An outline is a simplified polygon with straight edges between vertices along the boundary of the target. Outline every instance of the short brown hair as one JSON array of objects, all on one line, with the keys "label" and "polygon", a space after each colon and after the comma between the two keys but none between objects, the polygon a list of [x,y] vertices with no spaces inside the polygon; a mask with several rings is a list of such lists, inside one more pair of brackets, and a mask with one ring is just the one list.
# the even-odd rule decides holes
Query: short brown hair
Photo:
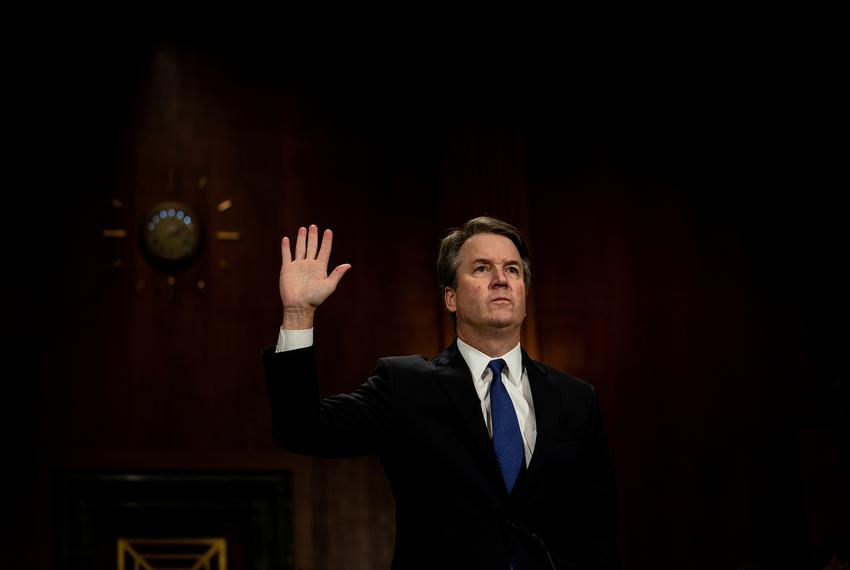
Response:
[{"label": "short brown hair", "polygon": [[437,270],[438,282],[441,294],[448,288],[457,289],[457,270],[460,263],[459,251],[466,240],[476,234],[486,233],[499,235],[508,238],[516,247],[520,255],[523,266],[523,274],[526,292],[530,286],[531,274],[531,259],[527,248],[518,229],[512,225],[496,218],[485,216],[481,216],[467,221],[462,227],[453,229],[441,240],[437,261]]}]

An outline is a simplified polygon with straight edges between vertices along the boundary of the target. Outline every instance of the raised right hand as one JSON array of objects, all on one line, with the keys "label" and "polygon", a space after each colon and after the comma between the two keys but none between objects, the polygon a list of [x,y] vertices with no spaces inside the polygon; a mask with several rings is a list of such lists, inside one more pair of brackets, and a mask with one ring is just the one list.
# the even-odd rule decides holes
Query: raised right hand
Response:
[{"label": "raised right hand", "polygon": [[283,237],[281,242],[282,262],[279,281],[280,294],[283,307],[283,328],[291,330],[313,328],[313,316],[317,307],[333,293],[343,275],[351,268],[350,264],[340,264],[328,275],[327,270],[332,245],[333,235],[331,229],[325,229],[320,248],[317,225],[310,225],[308,229],[303,227],[299,228],[296,241],[294,259],[291,253],[289,237]]}]

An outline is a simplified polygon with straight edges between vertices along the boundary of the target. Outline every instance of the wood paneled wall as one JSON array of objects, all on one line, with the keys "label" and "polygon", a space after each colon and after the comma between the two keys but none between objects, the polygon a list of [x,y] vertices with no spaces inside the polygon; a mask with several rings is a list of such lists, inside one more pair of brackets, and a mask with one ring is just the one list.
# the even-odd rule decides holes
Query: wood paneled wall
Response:
[{"label": "wood paneled wall", "polygon": [[[485,66],[473,72],[452,67],[402,71],[338,61],[328,67],[303,65],[283,54],[149,40],[111,52],[103,47],[71,52],[81,67],[63,73],[81,87],[46,113],[60,129],[62,192],[50,196],[56,231],[41,235],[23,265],[33,272],[20,280],[36,302],[32,311],[18,310],[21,353],[36,363],[12,397],[22,405],[7,416],[36,428],[11,448],[22,457],[15,478],[23,490],[17,533],[49,546],[57,542],[49,524],[51,473],[67,468],[292,469],[295,477],[297,567],[364,569],[388,567],[393,545],[393,500],[375,459],[335,461],[297,457],[274,449],[258,350],[274,342],[281,315],[277,286],[280,238],[311,222],[335,229],[333,262],[354,265],[319,315],[316,332],[322,388],[327,394],[350,390],[367,376],[378,357],[394,354],[436,354],[452,337],[436,291],[435,248],[444,230],[483,212],[505,218],[525,231],[535,260],[524,343],[533,355],[592,382],[600,394],[618,475],[621,544],[626,568],[729,568],[747,561],[808,563],[830,532],[847,530],[835,512],[848,499],[799,463],[806,454],[847,473],[830,399],[829,366],[816,358],[832,324],[825,311],[833,290],[811,285],[827,281],[831,233],[813,219],[824,212],[803,187],[794,203],[772,191],[788,163],[768,155],[775,145],[748,155],[738,137],[741,114],[701,116],[686,103],[624,90],[628,77],[596,90],[567,75],[512,74]],[[173,286],[141,258],[132,235],[149,207],[161,199],[180,199],[198,210],[207,238],[199,262],[174,276]],[[23,552],[29,567],[49,567],[50,548]],[[101,231],[126,227],[132,238],[108,241]],[[237,242],[214,240],[217,229],[242,232]],[[220,213],[215,206],[228,198],[233,208]],[[768,168],[753,179],[748,166]]]}]

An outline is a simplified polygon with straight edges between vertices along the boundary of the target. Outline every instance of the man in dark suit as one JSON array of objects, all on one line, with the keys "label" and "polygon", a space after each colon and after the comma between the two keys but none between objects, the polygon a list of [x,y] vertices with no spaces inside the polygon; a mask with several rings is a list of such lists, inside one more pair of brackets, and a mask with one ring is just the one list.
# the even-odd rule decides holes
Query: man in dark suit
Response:
[{"label": "man in dark suit", "polygon": [[419,356],[380,359],[372,376],[351,394],[319,399],[312,339],[313,314],[318,306],[331,294],[350,265],[344,264],[327,273],[332,241],[331,230],[325,230],[320,248],[317,226],[299,229],[293,257],[288,238],[283,238],[280,287],[284,316],[277,347],[263,352],[276,442],[294,453],[338,457],[375,453],[380,457],[395,496],[397,532],[393,568],[528,570],[555,568],[618,568],[615,540],[615,507],[613,474],[595,392],[591,385],[530,359],[519,344],[530,278],[530,256],[517,229],[492,217],[472,219],[443,239],[438,258],[438,274],[445,305],[454,320],[457,338],[449,348],[431,361]]}]

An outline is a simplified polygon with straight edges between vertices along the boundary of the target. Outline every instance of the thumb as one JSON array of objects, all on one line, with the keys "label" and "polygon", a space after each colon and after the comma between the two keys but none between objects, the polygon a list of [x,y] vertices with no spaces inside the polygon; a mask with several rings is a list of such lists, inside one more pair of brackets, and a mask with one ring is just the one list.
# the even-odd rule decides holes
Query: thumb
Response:
[{"label": "thumb", "polygon": [[351,264],[341,264],[334,269],[328,277],[328,279],[332,284],[335,289],[344,274],[351,268]]}]

